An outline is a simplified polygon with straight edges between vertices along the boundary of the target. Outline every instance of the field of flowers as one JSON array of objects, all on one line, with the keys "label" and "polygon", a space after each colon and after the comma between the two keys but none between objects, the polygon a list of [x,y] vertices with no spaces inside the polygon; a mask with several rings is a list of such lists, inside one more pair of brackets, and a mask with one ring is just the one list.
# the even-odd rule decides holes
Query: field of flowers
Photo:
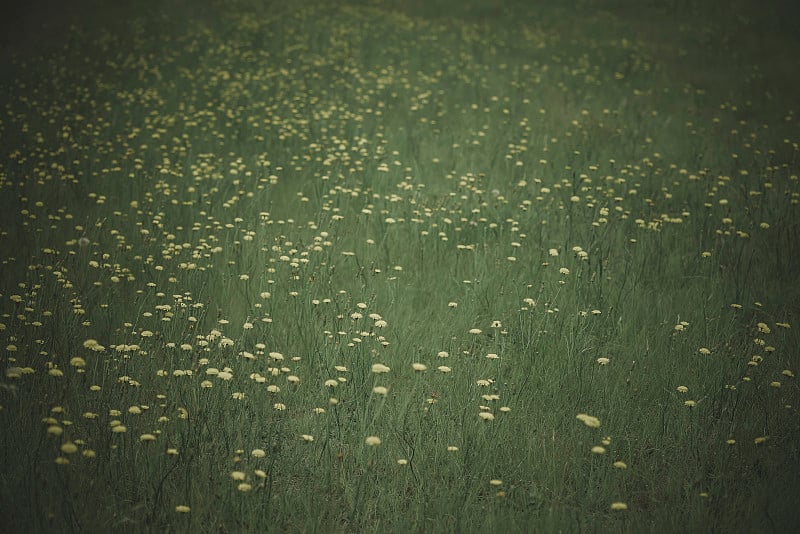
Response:
[{"label": "field of flowers", "polygon": [[102,5],[25,23],[50,29],[6,44],[0,66],[0,529],[5,532],[651,532],[787,532],[800,529],[800,390],[797,385],[800,305],[800,117],[798,43],[781,11],[759,10],[740,0],[718,7],[702,2],[586,1],[539,3],[491,0],[262,3],[244,0],[204,3],[173,1]]}]

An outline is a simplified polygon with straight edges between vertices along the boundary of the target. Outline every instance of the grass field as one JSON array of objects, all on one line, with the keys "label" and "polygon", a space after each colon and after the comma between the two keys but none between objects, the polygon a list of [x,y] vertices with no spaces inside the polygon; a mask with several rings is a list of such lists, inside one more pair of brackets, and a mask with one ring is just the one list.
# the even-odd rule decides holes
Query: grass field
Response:
[{"label": "grass field", "polygon": [[800,391],[797,385],[800,307],[800,97],[800,45],[792,27],[798,9],[777,4],[631,1],[503,2],[499,0],[265,3],[240,0],[202,4],[172,0],[148,3],[81,2],[69,14],[20,12],[6,22],[0,91],[0,531],[15,532],[788,532],[800,530]]}]

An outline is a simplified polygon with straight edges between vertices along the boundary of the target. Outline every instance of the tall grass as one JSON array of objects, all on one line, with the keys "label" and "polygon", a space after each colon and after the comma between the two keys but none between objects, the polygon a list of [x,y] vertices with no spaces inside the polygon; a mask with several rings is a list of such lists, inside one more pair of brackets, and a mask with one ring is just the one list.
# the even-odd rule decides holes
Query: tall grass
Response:
[{"label": "tall grass", "polygon": [[[11,45],[4,53],[0,235],[4,248],[0,278],[0,523],[5,531],[499,531],[789,531],[797,527],[798,406],[798,121],[784,66],[797,44],[781,26],[741,2],[732,13],[687,1],[664,7],[590,2],[557,7],[474,0],[463,4],[400,2],[306,3],[290,8],[243,2],[207,5],[190,16],[179,2],[137,9],[97,6],[29,50]],[[760,41],[767,54],[738,46],[733,34],[772,28]]]}]

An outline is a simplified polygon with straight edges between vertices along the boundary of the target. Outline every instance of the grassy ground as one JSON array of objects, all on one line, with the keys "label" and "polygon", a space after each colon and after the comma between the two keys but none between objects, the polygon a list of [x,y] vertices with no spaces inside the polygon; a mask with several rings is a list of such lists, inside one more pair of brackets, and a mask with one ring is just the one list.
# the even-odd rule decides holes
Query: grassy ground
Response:
[{"label": "grassy ground", "polygon": [[0,525],[4,531],[412,531],[783,532],[796,530],[798,452],[798,202],[798,47],[791,6],[693,2],[460,2],[400,0],[393,2],[214,3],[80,4],[67,15],[21,11],[8,19],[2,56],[0,189]]}]

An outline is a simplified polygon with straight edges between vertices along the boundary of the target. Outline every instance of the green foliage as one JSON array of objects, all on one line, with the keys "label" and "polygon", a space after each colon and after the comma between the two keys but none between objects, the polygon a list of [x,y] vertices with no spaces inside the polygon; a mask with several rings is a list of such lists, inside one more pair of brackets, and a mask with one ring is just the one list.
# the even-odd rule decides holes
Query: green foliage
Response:
[{"label": "green foliage", "polygon": [[[700,2],[642,4],[582,2],[557,7],[485,0],[462,2],[396,2],[310,3],[211,2],[187,17],[181,2],[85,11],[64,36],[5,51],[0,169],[0,461],[0,531],[409,532],[797,530],[798,413],[797,338],[800,236],[796,97],[780,63],[797,47],[790,34],[741,2],[738,17]],[[769,59],[737,44],[736,32],[768,27],[774,31],[762,43]]]}]

